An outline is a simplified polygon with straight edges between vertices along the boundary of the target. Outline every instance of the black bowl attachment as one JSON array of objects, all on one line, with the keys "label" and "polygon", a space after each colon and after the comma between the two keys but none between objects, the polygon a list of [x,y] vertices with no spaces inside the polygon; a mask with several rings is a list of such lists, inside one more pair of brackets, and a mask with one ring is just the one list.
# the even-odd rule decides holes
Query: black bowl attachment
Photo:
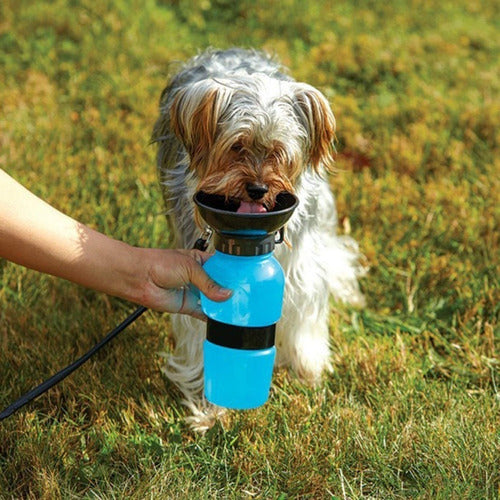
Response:
[{"label": "black bowl attachment", "polygon": [[225,253],[236,255],[259,255],[270,252],[274,249],[275,241],[275,233],[281,229],[290,218],[298,204],[298,200],[296,196],[288,192],[279,193],[276,198],[276,203],[272,210],[262,213],[237,213],[238,203],[228,200],[224,196],[213,195],[200,191],[194,195],[194,201],[202,218],[215,232],[215,248]]}]

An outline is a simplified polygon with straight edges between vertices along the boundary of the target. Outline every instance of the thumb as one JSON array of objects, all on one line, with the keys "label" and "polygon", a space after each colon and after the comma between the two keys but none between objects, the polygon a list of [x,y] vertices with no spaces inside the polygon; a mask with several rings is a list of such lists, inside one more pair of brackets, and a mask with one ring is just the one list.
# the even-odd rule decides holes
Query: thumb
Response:
[{"label": "thumb", "polygon": [[200,265],[194,259],[192,267],[190,265],[189,275],[190,273],[189,279],[192,284],[202,292],[205,296],[211,300],[219,302],[224,301],[230,298],[233,291],[222,287],[212,280]]}]

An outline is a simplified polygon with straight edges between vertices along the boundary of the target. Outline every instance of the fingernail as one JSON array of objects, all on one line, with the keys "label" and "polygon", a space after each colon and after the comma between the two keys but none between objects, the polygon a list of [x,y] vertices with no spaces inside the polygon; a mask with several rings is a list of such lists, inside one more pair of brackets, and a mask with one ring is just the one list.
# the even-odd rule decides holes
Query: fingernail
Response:
[{"label": "fingernail", "polygon": [[233,291],[229,289],[225,288],[219,288],[218,293],[223,297],[227,299],[231,297],[233,293]]}]

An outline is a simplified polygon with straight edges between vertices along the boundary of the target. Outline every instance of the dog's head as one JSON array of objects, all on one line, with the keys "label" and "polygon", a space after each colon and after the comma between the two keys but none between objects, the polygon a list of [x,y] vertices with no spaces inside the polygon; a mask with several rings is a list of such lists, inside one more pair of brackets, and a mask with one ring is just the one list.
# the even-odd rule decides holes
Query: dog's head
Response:
[{"label": "dog's head", "polygon": [[335,119],[326,98],[316,89],[306,84],[273,79],[260,74],[229,79],[205,79],[183,88],[175,96],[170,109],[170,127],[182,142],[190,157],[190,167],[198,180],[197,190],[220,195],[240,203],[239,211],[250,212],[260,212],[270,210],[274,207],[276,196],[283,191],[292,192],[302,172],[309,168],[319,172],[332,166],[333,141],[335,130]]}]

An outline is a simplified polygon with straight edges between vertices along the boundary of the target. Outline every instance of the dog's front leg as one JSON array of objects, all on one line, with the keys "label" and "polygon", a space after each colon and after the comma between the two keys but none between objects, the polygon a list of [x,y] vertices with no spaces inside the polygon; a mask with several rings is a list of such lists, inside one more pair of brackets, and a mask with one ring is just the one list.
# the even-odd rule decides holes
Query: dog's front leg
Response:
[{"label": "dog's front leg", "polygon": [[175,345],[173,353],[165,355],[166,363],[162,370],[165,375],[180,389],[184,398],[182,403],[187,406],[192,414],[185,419],[194,431],[203,432],[212,427],[218,418],[222,416],[224,410],[207,402],[203,394],[203,344],[206,326],[204,322],[185,315],[172,315],[172,329]]},{"label": "dog's front leg", "polygon": [[297,288],[293,288],[287,293],[284,305],[283,315],[278,325],[276,338],[277,354],[277,365],[290,366],[302,381],[310,385],[316,385],[321,379],[323,373],[332,371],[330,352],[328,324],[329,305],[327,292],[304,297]]}]

